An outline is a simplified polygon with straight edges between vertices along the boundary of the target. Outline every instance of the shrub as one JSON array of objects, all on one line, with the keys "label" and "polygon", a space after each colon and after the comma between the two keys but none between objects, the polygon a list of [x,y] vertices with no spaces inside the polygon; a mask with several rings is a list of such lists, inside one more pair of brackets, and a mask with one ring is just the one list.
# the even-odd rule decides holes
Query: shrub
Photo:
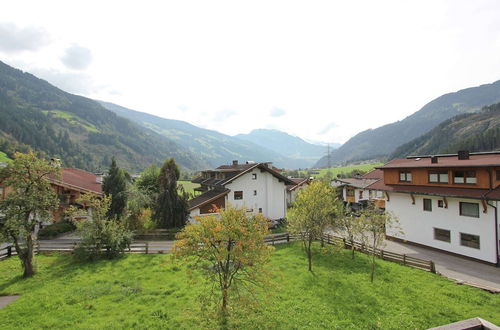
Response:
[{"label": "shrub", "polygon": [[77,228],[76,227],[75,225],[65,220],[63,221],[48,225],[39,230],[38,237],[41,238],[54,238],[60,235],[61,234],[73,231]]}]

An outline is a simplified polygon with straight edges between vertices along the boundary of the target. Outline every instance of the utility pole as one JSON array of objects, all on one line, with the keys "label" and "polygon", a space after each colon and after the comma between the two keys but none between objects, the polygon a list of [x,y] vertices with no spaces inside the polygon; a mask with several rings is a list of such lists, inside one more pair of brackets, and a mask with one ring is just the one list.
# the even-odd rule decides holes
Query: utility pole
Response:
[{"label": "utility pole", "polygon": [[327,147],[327,167],[328,169],[331,168],[331,156],[330,149],[330,145],[328,142]]}]

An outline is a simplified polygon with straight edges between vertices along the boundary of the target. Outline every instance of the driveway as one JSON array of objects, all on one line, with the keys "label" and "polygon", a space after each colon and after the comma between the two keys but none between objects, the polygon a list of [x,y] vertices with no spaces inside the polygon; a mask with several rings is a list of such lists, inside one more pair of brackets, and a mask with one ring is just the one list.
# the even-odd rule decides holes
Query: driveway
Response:
[{"label": "driveway", "polygon": [[500,292],[500,268],[474,261],[437,251],[399,242],[390,241],[386,240],[386,245],[382,249],[392,252],[403,254],[413,257],[434,261],[436,267],[436,271],[442,275],[455,280],[482,287]]}]

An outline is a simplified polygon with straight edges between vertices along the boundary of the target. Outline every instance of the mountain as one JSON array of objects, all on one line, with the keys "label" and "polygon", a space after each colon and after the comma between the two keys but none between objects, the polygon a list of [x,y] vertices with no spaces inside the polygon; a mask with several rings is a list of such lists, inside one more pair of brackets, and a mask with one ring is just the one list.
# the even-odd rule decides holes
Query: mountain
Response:
[{"label": "mountain", "polygon": [[201,128],[183,121],[168,119],[129,109],[109,102],[99,101],[105,108],[142,126],[150,129],[170,139],[185,148],[192,153],[198,155],[209,163],[211,168],[224,164],[229,164],[233,160],[247,161],[248,160],[262,162],[268,161],[273,162],[276,166],[286,168],[299,168],[302,162],[287,157],[259,145],[211,130]]},{"label": "mountain", "polygon": [[26,151],[29,147],[48,157],[60,158],[65,167],[76,167],[92,171],[106,169],[109,165],[111,157],[115,156],[120,166],[132,171],[137,171],[145,168],[151,163],[159,163],[170,157],[175,157],[179,164],[188,169],[199,169],[207,166],[200,158],[188,152],[172,141],[150,130],[144,128],[107,110],[96,101],[62,91],[45,81],[0,62],[0,150],[12,157],[13,151]]},{"label": "mountain", "polygon": [[327,147],[309,143],[298,137],[293,136],[281,131],[269,129],[256,129],[247,134],[239,134],[234,137],[254,143],[258,145],[269,149],[275,152],[286,156],[295,160],[301,164],[300,168],[306,168],[310,167],[327,152]]},{"label": "mountain", "polygon": [[[492,83],[465,89],[456,92],[443,95],[426,104],[423,108],[411,115],[400,121],[377,128],[364,131],[356,135],[345,143],[338,149],[334,150],[331,154],[332,161],[337,164],[358,160],[371,159],[379,157],[385,157],[391,153],[399,146],[414,139],[431,130],[445,120],[462,113],[477,112],[484,106],[496,103],[500,101],[500,81]],[[323,157],[314,167],[324,167],[327,162],[327,158]]]},{"label": "mountain", "polygon": [[389,159],[398,158],[402,158],[411,155],[428,155],[448,153],[456,153],[460,150],[467,150],[471,152],[488,151],[500,150],[500,103],[498,103],[484,108],[480,112],[476,113],[461,114],[445,121],[427,133],[399,147],[390,155]]}]

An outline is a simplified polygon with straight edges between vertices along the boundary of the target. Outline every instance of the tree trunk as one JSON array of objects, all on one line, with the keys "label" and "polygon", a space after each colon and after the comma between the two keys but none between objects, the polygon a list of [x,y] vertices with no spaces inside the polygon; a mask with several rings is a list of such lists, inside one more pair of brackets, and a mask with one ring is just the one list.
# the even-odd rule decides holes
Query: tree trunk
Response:
[{"label": "tree trunk", "polygon": [[225,320],[228,314],[228,301],[229,303],[228,289],[224,287],[222,290],[222,309],[221,307],[222,317],[225,322]]},{"label": "tree trunk", "polygon": [[309,238],[307,251],[308,261],[308,270],[312,272],[312,250],[311,252],[312,244],[312,239],[310,236]]},{"label": "tree trunk", "polygon": [[26,277],[31,277],[35,274],[35,270],[33,266],[34,250],[34,243],[32,234],[31,233],[27,235],[26,240],[26,250],[21,253],[18,253],[21,251],[17,251],[20,258],[21,258],[23,267],[24,269],[23,277],[28,278]]}]

